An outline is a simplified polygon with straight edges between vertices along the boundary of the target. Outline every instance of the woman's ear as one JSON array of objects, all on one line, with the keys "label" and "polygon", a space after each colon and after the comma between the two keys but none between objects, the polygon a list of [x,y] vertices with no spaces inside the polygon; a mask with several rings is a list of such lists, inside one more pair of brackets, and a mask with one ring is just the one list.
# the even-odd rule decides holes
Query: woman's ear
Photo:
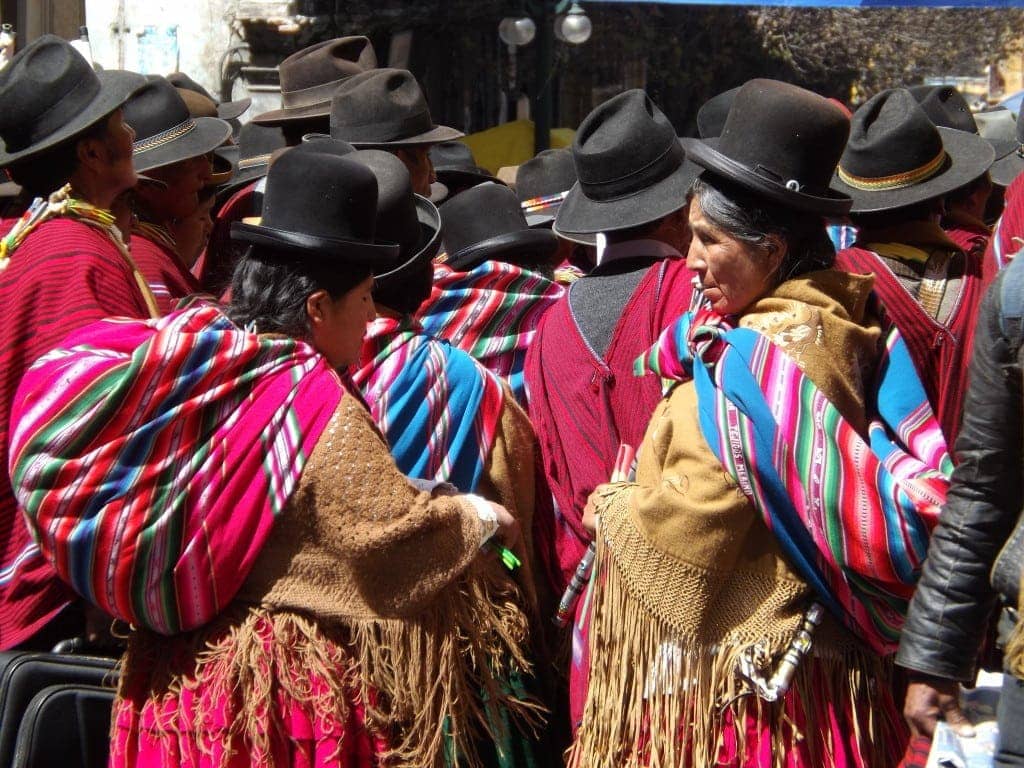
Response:
[{"label": "woman's ear", "polygon": [[329,296],[326,291],[321,289],[314,292],[307,297],[306,304],[306,311],[310,324],[311,328],[316,328],[322,325],[326,319],[325,304],[329,300]]}]

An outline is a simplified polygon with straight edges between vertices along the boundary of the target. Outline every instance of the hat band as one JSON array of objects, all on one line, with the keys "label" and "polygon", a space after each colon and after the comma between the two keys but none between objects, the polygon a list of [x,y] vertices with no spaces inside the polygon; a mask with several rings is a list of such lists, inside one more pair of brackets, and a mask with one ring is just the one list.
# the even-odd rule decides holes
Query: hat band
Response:
[{"label": "hat band", "polygon": [[281,90],[282,104],[283,108],[288,109],[302,108],[329,103],[337,87],[352,75],[348,75],[339,79],[302,89],[290,91]]},{"label": "hat band", "polygon": [[191,117],[181,123],[152,136],[133,143],[133,154],[138,155],[165,145],[191,132],[197,126]]},{"label": "hat band", "polygon": [[241,170],[247,169],[261,165],[265,165],[269,163],[272,154],[266,154],[240,159],[237,165],[238,169]]},{"label": "hat band", "polygon": [[377,122],[371,124],[357,125],[338,125],[331,123],[331,137],[352,143],[385,143],[398,141],[433,130],[434,126],[429,110],[425,110],[419,113],[396,120]]},{"label": "hat band", "polygon": [[[9,126],[14,130],[9,130],[3,137],[7,152],[16,152],[39,143],[66,126],[71,118],[85,111],[89,104],[93,102],[101,90],[101,83],[90,67],[87,72],[83,72],[83,78],[56,101],[46,106],[45,111],[24,121],[25,132],[19,131],[17,126]],[[13,94],[12,100],[18,96]]]},{"label": "hat band", "polygon": [[682,165],[685,154],[674,134],[671,143],[662,154],[643,166],[615,179],[589,182],[579,179],[580,188],[586,197],[595,200],[610,201],[642,190],[666,178]]},{"label": "hat band", "polygon": [[947,158],[945,150],[941,149],[938,155],[927,163],[915,169],[885,177],[863,177],[850,174],[840,165],[837,169],[837,174],[841,180],[849,186],[862,191],[880,191],[901,189],[912,186],[927,180],[938,173],[943,166]]},{"label": "hat band", "polygon": [[568,190],[562,192],[545,196],[540,196],[528,199],[521,202],[521,208],[524,214],[530,214],[549,209],[554,206],[558,206],[564,201],[570,191]]}]

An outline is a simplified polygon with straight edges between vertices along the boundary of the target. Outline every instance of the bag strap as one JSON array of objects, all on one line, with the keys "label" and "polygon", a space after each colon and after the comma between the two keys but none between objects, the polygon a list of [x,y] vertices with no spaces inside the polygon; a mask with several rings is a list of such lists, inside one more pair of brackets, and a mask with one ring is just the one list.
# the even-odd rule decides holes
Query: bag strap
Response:
[{"label": "bag strap", "polygon": [[1009,342],[1015,357],[1024,342],[1024,258],[1014,258],[1005,269],[1000,289],[1000,328],[1003,335]]}]

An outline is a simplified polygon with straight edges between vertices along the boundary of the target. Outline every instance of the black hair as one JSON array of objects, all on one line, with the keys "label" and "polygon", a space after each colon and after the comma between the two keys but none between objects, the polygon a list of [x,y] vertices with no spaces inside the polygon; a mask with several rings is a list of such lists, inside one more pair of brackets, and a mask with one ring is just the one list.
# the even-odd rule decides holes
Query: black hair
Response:
[{"label": "black hair", "polygon": [[259,333],[280,333],[298,339],[308,339],[310,332],[306,303],[309,296],[319,290],[325,290],[335,301],[367,279],[372,274],[368,267],[339,266],[320,259],[301,257],[286,252],[253,246],[246,251],[233,271],[231,300],[227,312],[229,319],[242,328],[253,326]]},{"label": "black hair", "polygon": [[761,196],[713,175],[704,174],[693,183],[692,194],[698,201],[704,216],[728,235],[749,245],[767,258],[774,246],[769,237],[773,235],[783,240],[787,246],[786,258],[779,270],[780,283],[811,271],[829,268],[835,263],[835,249],[828,235],[824,217],[773,203]]},{"label": "black hair", "polygon": [[102,138],[108,133],[109,114],[78,134],[41,153],[35,155],[22,162],[11,165],[7,169],[11,179],[20,185],[33,197],[47,197],[65,185],[77,170],[79,165],[78,146],[81,140]]},{"label": "black hair", "polygon": [[859,229],[867,232],[880,230],[908,222],[932,220],[937,213],[941,213],[944,207],[944,195],[921,202],[894,209],[876,212],[850,215],[851,222]]},{"label": "black hair", "polygon": [[373,292],[374,302],[403,315],[412,315],[430,295],[433,281],[433,263],[428,259],[423,259],[420,263],[416,264],[396,275],[377,279]]}]

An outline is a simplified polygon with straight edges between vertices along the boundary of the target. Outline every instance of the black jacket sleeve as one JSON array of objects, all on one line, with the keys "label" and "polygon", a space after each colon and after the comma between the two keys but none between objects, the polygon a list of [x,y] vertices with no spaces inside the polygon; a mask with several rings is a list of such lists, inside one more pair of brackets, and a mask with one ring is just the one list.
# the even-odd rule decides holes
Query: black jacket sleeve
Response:
[{"label": "black jacket sleeve", "polygon": [[896,661],[902,667],[940,677],[973,682],[978,652],[995,598],[989,578],[992,565],[1015,525],[1022,508],[1022,412],[1021,370],[1016,354],[1000,329],[1000,289],[1005,270],[991,287],[980,307],[962,426],[956,444],[957,461],[948,498],[931,541],[921,579],[911,603]]}]

